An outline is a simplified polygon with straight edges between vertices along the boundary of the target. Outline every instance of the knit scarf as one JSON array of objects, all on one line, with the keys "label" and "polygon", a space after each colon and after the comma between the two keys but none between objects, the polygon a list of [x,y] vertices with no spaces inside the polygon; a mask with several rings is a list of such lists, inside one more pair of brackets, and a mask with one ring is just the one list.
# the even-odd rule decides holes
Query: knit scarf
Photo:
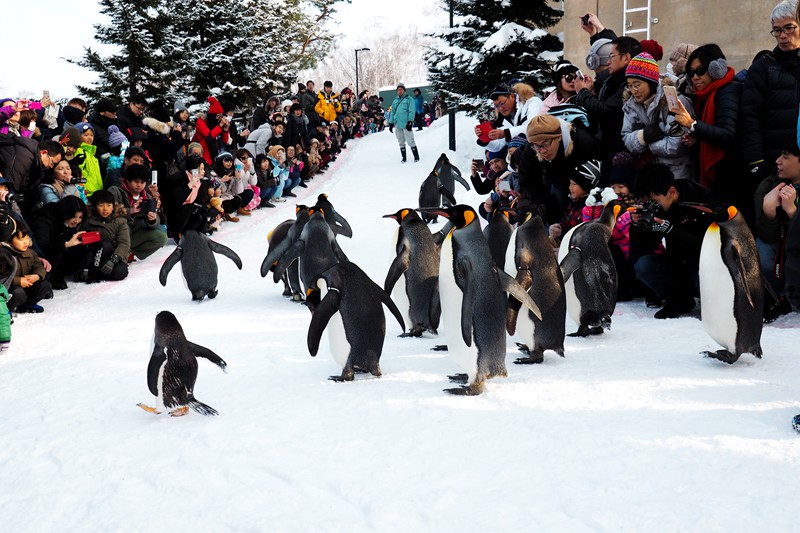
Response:
[{"label": "knit scarf", "polygon": [[183,203],[183,205],[193,204],[197,197],[200,185],[200,180],[196,180],[190,187],[190,191],[188,196]]},{"label": "knit scarf", "polygon": [[[701,110],[701,121],[712,126],[715,125],[716,108],[715,103],[716,92],[725,85],[731,82],[735,73],[733,67],[728,67],[724,77],[714,81],[702,91],[696,91],[698,106]],[[711,188],[716,178],[716,170],[715,165],[726,156],[723,147],[700,141],[700,182],[703,186]]]}]

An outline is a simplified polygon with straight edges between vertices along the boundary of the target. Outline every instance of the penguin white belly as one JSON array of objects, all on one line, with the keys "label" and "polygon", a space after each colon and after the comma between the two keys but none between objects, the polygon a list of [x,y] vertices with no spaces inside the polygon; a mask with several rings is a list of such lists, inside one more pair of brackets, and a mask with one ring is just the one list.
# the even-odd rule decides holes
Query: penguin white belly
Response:
[{"label": "penguin white belly", "polygon": [[735,301],[735,287],[729,271],[722,258],[720,231],[715,223],[707,231],[704,237],[701,249],[699,264],[699,271],[701,306],[701,319],[704,327],[709,336],[730,352],[735,352],[738,327],[734,313]]},{"label": "penguin white belly", "polygon": [[441,254],[439,285],[442,315],[442,323],[444,324],[449,354],[454,361],[467,372],[471,384],[477,373],[477,360],[478,354],[475,342],[473,338],[470,346],[466,346],[463,340],[461,332],[461,312],[463,296],[461,289],[457,286],[453,269],[453,256],[452,239],[449,234],[442,245]]},{"label": "penguin white belly", "polygon": [[164,403],[164,393],[163,384],[165,371],[168,360],[169,359],[165,359],[161,365],[159,369],[157,381],[157,391],[158,393],[156,399],[156,410],[160,412],[166,411],[167,409]]},{"label": "penguin white belly", "polygon": [[[581,305],[576,293],[573,274],[569,279],[565,281],[564,287],[566,299],[567,311],[570,317],[576,324],[580,325]],[[576,229],[584,224],[581,223],[571,229],[563,236],[562,241],[559,247],[557,259],[558,259],[559,266],[569,252],[569,246],[572,236]]]},{"label": "penguin white belly", "polygon": [[[347,362],[351,349],[346,337],[341,314],[337,311],[330,319],[326,328],[326,333],[328,337],[329,348],[333,359],[340,367],[344,368]],[[327,287],[320,289],[320,295],[323,299],[328,291]]]}]

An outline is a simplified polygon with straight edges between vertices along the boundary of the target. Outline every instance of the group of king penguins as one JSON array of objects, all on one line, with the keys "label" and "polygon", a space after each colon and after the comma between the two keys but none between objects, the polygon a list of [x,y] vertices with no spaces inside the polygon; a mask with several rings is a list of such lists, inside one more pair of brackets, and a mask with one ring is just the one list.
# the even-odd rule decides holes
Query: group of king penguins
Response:
[{"label": "group of king penguins", "polygon": [[[506,376],[507,335],[517,334],[524,342],[517,344],[523,354],[515,364],[542,363],[547,349],[563,357],[567,313],[579,325],[573,336],[599,335],[610,325],[616,302],[617,274],[608,244],[615,223],[626,207],[619,199],[607,203],[598,219],[580,224],[567,233],[556,256],[542,218],[521,211],[497,210],[484,230],[473,207],[456,203],[453,194],[455,180],[469,186],[444,156],[420,189],[420,208],[404,208],[383,217],[396,220],[395,254],[382,288],[344,254],[336,241],[337,235],[352,238],[352,228],[322,193],[313,207],[297,205],[294,219],[284,221],[269,233],[269,248],[260,268],[262,278],[272,272],[275,283],[284,282],[284,296],[304,302],[312,312],[306,341],[310,355],[317,355],[323,331],[327,330],[331,354],[343,370],[334,381],[352,381],[356,372],[382,376],[379,364],[387,328],[382,306],[386,305],[401,327],[403,337],[420,337],[426,332],[437,335],[440,323],[444,323],[447,344],[433,347],[447,351],[465,372],[447,376],[460,386],[444,390],[453,395],[480,395],[487,379]],[[754,239],[741,215],[731,206],[723,219],[712,221],[703,240],[700,261],[700,287],[703,325],[708,333],[724,349],[704,354],[732,364],[745,352],[761,358],[760,342],[764,294]],[[191,409],[208,416],[218,412],[194,398],[193,389],[197,374],[196,357],[205,357],[225,370],[226,362],[209,349],[187,341],[174,314],[163,310],[156,318],[154,346],[148,370],[148,387],[156,398],[156,408],[138,404],[154,414],[169,410],[176,417]],[[169,270],[179,261],[193,300],[216,297],[217,270],[213,252],[228,256],[241,270],[241,261],[235,252],[198,232],[187,231],[162,267],[159,279],[164,286]],[[427,225],[441,215],[449,222],[435,233]]]}]

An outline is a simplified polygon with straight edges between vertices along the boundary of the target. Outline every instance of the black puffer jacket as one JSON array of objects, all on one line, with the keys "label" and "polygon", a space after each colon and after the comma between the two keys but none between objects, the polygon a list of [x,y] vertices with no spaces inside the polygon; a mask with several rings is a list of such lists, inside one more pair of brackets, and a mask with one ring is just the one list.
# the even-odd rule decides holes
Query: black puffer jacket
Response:
[{"label": "black puffer jacket", "polygon": [[798,103],[800,96],[800,50],[782,52],[776,47],[770,54],[757,61],[750,67],[744,85],[742,97],[740,128],[742,135],[742,154],[744,163],[753,164],[762,161],[768,170],[772,169],[786,142],[797,135]]},{"label": "black puffer jacket", "polygon": [[603,85],[598,95],[594,96],[588,89],[581,90],[575,97],[575,103],[586,109],[592,124],[598,124],[599,130],[597,136],[600,158],[604,162],[603,169],[604,177],[610,172],[610,161],[616,153],[625,150],[621,135],[623,120],[623,93],[626,87],[625,69],[620,69],[609,76]]},{"label": "black puffer jacket", "polygon": [[7,134],[0,137],[0,172],[4,178],[8,180],[17,192],[25,191],[29,182],[34,182],[41,174],[41,164],[39,158],[39,147],[38,142],[31,138]]}]

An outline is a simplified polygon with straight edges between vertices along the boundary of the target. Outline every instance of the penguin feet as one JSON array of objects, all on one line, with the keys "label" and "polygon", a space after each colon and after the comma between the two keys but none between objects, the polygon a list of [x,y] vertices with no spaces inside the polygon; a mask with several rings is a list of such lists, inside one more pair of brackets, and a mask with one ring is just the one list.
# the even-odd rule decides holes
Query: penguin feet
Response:
[{"label": "penguin feet", "polygon": [[796,432],[800,433],[800,415],[796,415],[793,419],[792,424],[793,428]]},{"label": "penguin feet", "polygon": [[448,346],[446,345],[436,345],[430,349],[432,350],[430,351],[448,351]]},{"label": "penguin feet", "polygon": [[466,385],[461,387],[455,388],[444,389],[443,391],[449,394],[459,396],[476,396],[482,394],[483,390],[483,382],[470,385]]},{"label": "penguin feet", "polygon": [[328,379],[332,381],[341,383],[342,382],[349,382],[354,380],[354,370],[351,368],[344,368],[341,375],[337,376],[330,376]]},{"label": "penguin feet", "polygon": [[410,330],[399,335],[397,336],[400,338],[418,337],[422,337],[422,335],[424,331],[424,329],[419,329],[415,328]]},{"label": "penguin feet", "polygon": [[516,342],[518,343],[515,343],[517,347],[520,352],[526,355],[530,355],[530,351],[529,347],[525,344]]},{"label": "penguin feet", "polygon": [[458,373],[460,374],[449,375],[447,376],[451,383],[457,383],[466,384],[468,381],[468,374],[464,373]]},{"label": "penguin feet", "polygon": [[590,326],[586,325],[580,325],[577,331],[567,335],[570,337],[586,337],[590,336],[599,335],[603,333],[603,326],[594,325]]},{"label": "penguin feet", "polygon": [[160,414],[160,412],[155,408],[142,403],[138,403],[137,406],[146,411],[152,414]]},{"label": "penguin feet", "polygon": [[709,351],[704,351],[700,353],[706,357],[717,359],[724,362],[728,364],[733,364],[738,360],[739,356],[732,353],[727,350],[722,349],[715,352]]},{"label": "penguin feet", "polygon": [[292,300],[295,302],[302,303],[304,300],[304,298],[302,294],[300,293],[293,293],[292,296]]},{"label": "penguin feet", "polygon": [[187,414],[189,409],[187,406],[185,406],[177,408],[170,412],[170,416],[174,417],[178,417],[183,416]]},{"label": "penguin feet", "polygon": [[515,364],[524,365],[535,364],[539,364],[544,361],[543,352],[541,351],[536,351],[527,357],[517,358],[514,362]]},{"label": "penguin feet", "polygon": [[282,296],[287,297],[292,297],[293,295],[291,288],[289,286],[285,286],[285,287],[282,293]]},{"label": "penguin feet", "polygon": [[218,292],[217,290],[210,290],[207,295],[209,299],[213,299],[217,296]]}]

